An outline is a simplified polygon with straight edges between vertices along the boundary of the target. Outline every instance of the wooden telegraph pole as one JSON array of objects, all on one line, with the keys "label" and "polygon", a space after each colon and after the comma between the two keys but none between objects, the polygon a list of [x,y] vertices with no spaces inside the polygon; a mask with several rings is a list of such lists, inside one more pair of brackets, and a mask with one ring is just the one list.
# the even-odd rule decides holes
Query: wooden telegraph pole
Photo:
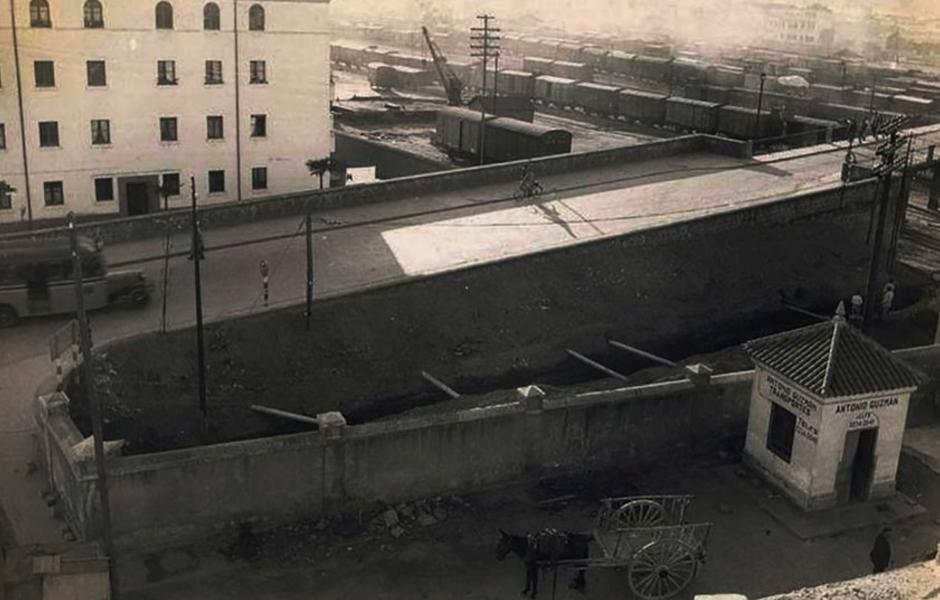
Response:
[{"label": "wooden telegraph pole", "polygon": [[499,45],[497,41],[501,38],[497,34],[501,29],[491,27],[490,22],[495,20],[495,16],[487,14],[477,15],[478,20],[482,21],[483,27],[471,27],[471,57],[482,58],[482,71],[481,92],[479,96],[481,107],[481,116],[478,147],[480,165],[485,164],[485,135],[486,113],[485,101],[486,97],[487,67],[490,58],[497,58],[499,54]]},{"label": "wooden telegraph pole", "polygon": [[111,590],[111,598],[117,599],[117,581],[111,525],[111,515],[104,449],[104,442],[101,410],[95,380],[94,358],[91,337],[84,302],[84,288],[81,257],[73,213],[69,213],[68,219],[78,327],[79,331],[80,361],[80,375],[85,388],[92,423],[93,439],[99,498],[101,510],[101,531],[106,552],[109,562],[109,579]]},{"label": "wooden telegraph pole", "polygon": [[201,433],[204,441],[207,436],[208,428],[206,383],[202,302],[200,265],[202,249],[202,242],[197,213],[197,196],[195,186],[195,180],[192,175],[190,179],[192,222],[192,256],[194,268],[195,305],[197,332],[197,359],[199,395],[199,402],[201,414]]}]

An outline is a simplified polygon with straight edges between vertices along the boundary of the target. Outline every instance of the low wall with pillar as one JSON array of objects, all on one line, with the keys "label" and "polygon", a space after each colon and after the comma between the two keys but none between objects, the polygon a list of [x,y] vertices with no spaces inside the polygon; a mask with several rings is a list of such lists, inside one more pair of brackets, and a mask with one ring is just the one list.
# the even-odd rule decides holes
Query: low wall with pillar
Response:
[{"label": "low wall with pillar", "polygon": [[[434,495],[466,493],[497,485],[597,467],[638,468],[667,456],[671,459],[715,450],[726,437],[743,435],[752,372],[712,376],[710,384],[685,380],[602,391],[558,393],[546,396],[539,389],[506,404],[348,427],[342,419],[324,420],[317,431],[152,454],[109,459],[108,472],[114,534],[122,545],[134,545],[160,539],[196,536],[243,519],[260,519],[262,525],[349,511],[382,503],[395,503]],[[59,392],[39,398],[37,405],[44,431],[43,446],[60,450],[46,455],[46,468],[61,496],[71,525],[80,538],[94,537],[99,522],[93,462],[79,462],[67,450],[80,439],[67,414],[65,394]]]}]

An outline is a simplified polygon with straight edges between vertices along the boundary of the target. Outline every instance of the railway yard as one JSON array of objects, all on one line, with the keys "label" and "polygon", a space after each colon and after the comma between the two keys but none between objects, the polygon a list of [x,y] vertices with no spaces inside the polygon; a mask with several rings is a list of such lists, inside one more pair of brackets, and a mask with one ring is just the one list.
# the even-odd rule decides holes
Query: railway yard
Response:
[{"label": "railway yard", "polygon": [[[330,155],[306,160],[311,188],[265,197],[268,164],[295,158],[261,157],[268,140],[252,140],[252,197],[238,203],[199,198],[192,178],[191,206],[167,200],[161,212],[0,234],[6,243],[86,240],[104,272],[147,282],[154,299],[135,308],[101,306],[74,321],[71,314],[26,315],[0,336],[0,600],[47,600],[107,596],[80,590],[112,585],[123,600],[359,599],[495,600],[520,596],[559,599],[695,600],[709,598],[736,600],[929,600],[940,595],[940,362],[940,68],[891,57],[685,41],[612,28],[608,33],[530,25],[522,18],[499,20],[496,38],[433,20],[426,27],[378,14],[334,20],[328,44]],[[268,81],[265,60],[251,60],[249,106],[281,81],[274,55]],[[872,545],[890,532],[888,573],[880,576]],[[261,4],[250,7],[249,49],[267,25]],[[499,60],[480,65],[480,40],[498,42]],[[65,596],[53,584],[75,574],[86,576]],[[74,253],[75,293],[82,306],[81,257]],[[267,127],[268,116],[252,113],[250,138]],[[226,27],[207,6],[205,29]],[[33,305],[38,283],[23,284]],[[842,587],[799,590],[849,579]]]}]

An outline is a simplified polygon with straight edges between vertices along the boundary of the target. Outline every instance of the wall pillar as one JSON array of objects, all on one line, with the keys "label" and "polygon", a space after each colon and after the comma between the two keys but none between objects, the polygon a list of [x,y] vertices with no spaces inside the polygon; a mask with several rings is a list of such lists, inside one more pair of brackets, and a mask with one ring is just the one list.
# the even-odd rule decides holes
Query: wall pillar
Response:
[{"label": "wall pillar", "polygon": [[323,478],[322,501],[323,513],[328,514],[340,512],[346,500],[345,477],[345,463],[346,459],[345,446],[345,435],[347,431],[347,423],[342,413],[333,411],[316,415],[320,423],[319,428],[322,434],[322,468]]},{"label": "wall pillar", "polygon": [[537,386],[531,385],[516,390],[522,398],[525,406],[524,421],[523,452],[523,474],[527,476],[539,473],[542,469],[542,449],[543,437],[542,424],[545,392]]}]

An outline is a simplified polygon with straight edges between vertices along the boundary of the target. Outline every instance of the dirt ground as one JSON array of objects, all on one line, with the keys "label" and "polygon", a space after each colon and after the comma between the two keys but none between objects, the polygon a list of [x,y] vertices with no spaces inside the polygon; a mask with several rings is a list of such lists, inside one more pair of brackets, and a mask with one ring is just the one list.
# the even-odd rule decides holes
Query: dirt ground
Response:
[{"label": "dirt ground", "polygon": [[[396,540],[381,525],[370,531],[371,514],[364,515],[362,532],[355,515],[329,526],[301,523],[236,541],[231,538],[198,547],[126,557],[124,570],[123,586],[137,588],[122,596],[138,600],[274,598],[414,598],[492,600],[518,597],[525,580],[521,561],[512,556],[502,563],[494,558],[500,528],[519,533],[549,526],[574,531],[590,531],[600,496],[642,493],[690,493],[696,495],[688,520],[712,522],[707,562],[692,586],[677,598],[690,598],[696,593],[743,593],[754,598],[870,573],[868,553],[880,525],[804,542],[742,494],[735,493],[734,477],[772,494],[771,490],[735,465],[713,460],[702,460],[641,473],[602,472],[528,487],[516,486],[463,497],[467,505],[449,504],[445,521],[426,527],[416,523],[404,523],[404,534]],[[927,508],[926,514],[894,524],[892,569],[918,561],[935,549],[940,530],[940,478],[919,463],[902,457],[899,488]],[[564,586],[571,574],[559,573],[555,599],[629,598],[626,573],[620,569],[596,569],[588,572],[588,587],[583,595]],[[552,575],[542,574],[540,598],[552,598]],[[567,502],[540,506],[542,500],[573,495]]]}]

